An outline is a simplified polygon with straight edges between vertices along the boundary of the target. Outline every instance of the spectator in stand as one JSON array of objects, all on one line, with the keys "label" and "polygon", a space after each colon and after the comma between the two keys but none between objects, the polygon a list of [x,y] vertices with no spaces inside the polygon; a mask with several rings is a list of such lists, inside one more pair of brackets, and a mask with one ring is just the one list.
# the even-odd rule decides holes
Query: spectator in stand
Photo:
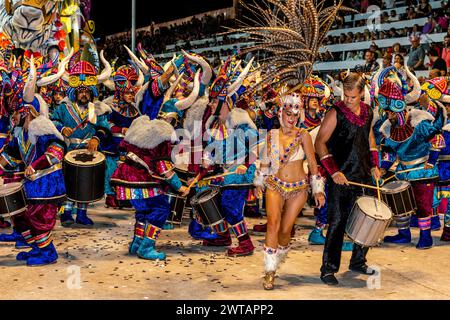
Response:
[{"label": "spectator in stand", "polygon": [[436,23],[431,14],[428,17],[428,19],[424,26],[422,30],[422,34],[429,34],[433,33],[436,25]]},{"label": "spectator in stand", "polygon": [[395,59],[395,57],[396,54],[401,54],[401,47],[400,43],[396,42],[398,43],[394,43],[392,47],[392,54]]},{"label": "spectator in stand", "polygon": [[392,58],[393,57],[389,54],[388,53],[384,54],[382,61],[382,67],[383,69],[388,67],[391,66]]},{"label": "spectator in stand", "polygon": [[419,37],[420,38],[422,33],[419,30],[419,25],[417,24],[415,24],[412,29],[409,33],[408,36],[410,39],[410,40],[416,37]]},{"label": "spectator in stand", "polygon": [[368,75],[369,75],[378,70],[379,66],[379,64],[376,60],[375,56],[375,52],[370,50],[366,50],[364,55],[365,63],[364,65],[360,65],[356,66],[356,70],[364,73]]},{"label": "spectator in stand", "polygon": [[424,63],[425,55],[425,51],[421,45],[420,42],[420,38],[418,37],[413,37],[411,40],[411,48],[409,54],[409,58],[407,63],[410,70],[424,70],[425,68]]},{"label": "spectator in stand", "polygon": [[441,15],[436,12],[434,18],[436,22],[436,25],[438,29],[437,32],[446,32],[448,31],[449,17],[450,17],[449,14],[445,14]]},{"label": "spectator in stand", "polygon": [[426,17],[430,15],[432,11],[432,8],[430,4],[429,5],[429,0],[421,0],[420,4],[416,7],[417,18]]},{"label": "spectator in stand", "polygon": [[404,58],[402,54],[395,54],[394,57],[394,64],[393,64],[397,69],[401,69],[404,65]]},{"label": "spectator in stand", "polygon": [[407,8],[406,15],[406,20],[411,20],[416,18],[417,16],[416,12],[415,11],[414,7],[411,6]]},{"label": "spectator in stand", "polygon": [[389,21],[389,15],[386,11],[382,13],[380,17],[381,19],[381,23],[388,23]]},{"label": "spectator in stand", "polygon": [[450,67],[450,35],[446,35],[444,39],[444,46],[442,50],[441,58],[445,60],[446,62],[447,69],[449,69]]},{"label": "spectator in stand", "polygon": [[428,57],[429,55],[431,69],[436,69],[440,71],[441,75],[445,75],[447,72],[447,68],[446,61],[440,57],[436,49],[432,48],[429,50]]},{"label": "spectator in stand", "polygon": [[398,14],[397,15],[396,10],[392,10],[390,11],[390,15],[388,21],[389,22],[395,22],[400,20],[400,18]]},{"label": "spectator in stand", "polygon": [[378,46],[374,43],[372,43],[369,48],[369,50],[373,52],[375,55],[374,60],[378,59],[382,57],[382,53]]},{"label": "spectator in stand", "polygon": [[395,28],[390,28],[389,33],[389,38],[396,38],[400,37],[400,36]]}]

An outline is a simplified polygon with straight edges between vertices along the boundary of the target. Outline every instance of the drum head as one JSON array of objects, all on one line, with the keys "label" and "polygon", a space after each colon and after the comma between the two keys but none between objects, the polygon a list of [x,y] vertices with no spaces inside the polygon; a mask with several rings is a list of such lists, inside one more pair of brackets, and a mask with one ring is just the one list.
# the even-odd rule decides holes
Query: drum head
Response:
[{"label": "drum head", "polygon": [[0,186],[0,196],[5,196],[13,193],[21,189],[23,184],[19,182],[15,182],[13,183],[5,184]]},{"label": "drum head", "polygon": [[199,203],[199,204],[209,200],[214,197],[219,193],[220,189],[218,188],[210,188],[212,189],[208,189],[201,192],[197,195],[195,203]]},{"label": "drum head", "polygon": [[357,199],[356,204],[365,214],[377,220],[388,220],[392,218],[392,212],[390,208],[384,203],[379,201],[376,197],[364,196]]},{"label": "drum head", "polygon": [[102,153],[97,151],[91,152],[90,152],[86,149],[79,149],[68,152],[64,158],[66,162],[77,165],[78,166],[86,166],[91,167],[101,163],[105,161],[105,157]]},{"label": "drum head", "polygon": [[407,189],[409,186],[410,188],[410,183],[407,181],[393,181],[388,183],[382,187],[384,189],[383,192],[388,193],[397,193]]}]

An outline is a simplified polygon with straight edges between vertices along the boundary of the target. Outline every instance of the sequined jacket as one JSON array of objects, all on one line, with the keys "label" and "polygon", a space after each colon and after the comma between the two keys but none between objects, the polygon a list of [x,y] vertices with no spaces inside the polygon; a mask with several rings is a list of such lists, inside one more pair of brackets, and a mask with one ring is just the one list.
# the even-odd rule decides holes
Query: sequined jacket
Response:
[{"label": "sequined jacket", "polygon": [[2,170],[12,170],[18,166],[30,166],[35,170],[34,174],[24,180],[24,187],[27,199],[29,203],[59,203],[63,201],[66,193],[62,167],[62,163],[65,151],[65,146],[62,135],[59,133],[51,121],[43,116],[40,116],[30,122],[29,129],[26,131],[21,128],[16,128],[14,132],[14,137],[3,150],[0,156],[7,164]]}]

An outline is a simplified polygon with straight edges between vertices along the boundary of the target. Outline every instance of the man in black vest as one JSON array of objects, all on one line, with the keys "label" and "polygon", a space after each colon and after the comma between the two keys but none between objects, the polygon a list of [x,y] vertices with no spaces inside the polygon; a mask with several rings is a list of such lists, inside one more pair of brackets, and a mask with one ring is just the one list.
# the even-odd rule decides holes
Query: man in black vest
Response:
[{"label": "man in black vest", "polygon": [[[349,186],[349,181],[366,184],[371,184],[371,174],[376,179],[380,178],[379,164],[375,140],[371,127],[373,113],[370,107],[361,101],[361,97],[364,93],[364,80],[358,73],[350,73],[343,82],[344,88],[344,99],[332,106],[323,121],[315,142],[315,148],[323,166],[331,177],[329,184],[328,207],[328,219],[329,223],[323,255],[323,263],[321,269],[321,280],[328,285],[337,285],[338,281],[334,275],[339,269],[345,229],[350,212],[355,202],[362,193],[361,187]],[[374,273],[366,264],[366,256],[368,249],[355,244],[350,263],[350,270],[369,275]]]}]

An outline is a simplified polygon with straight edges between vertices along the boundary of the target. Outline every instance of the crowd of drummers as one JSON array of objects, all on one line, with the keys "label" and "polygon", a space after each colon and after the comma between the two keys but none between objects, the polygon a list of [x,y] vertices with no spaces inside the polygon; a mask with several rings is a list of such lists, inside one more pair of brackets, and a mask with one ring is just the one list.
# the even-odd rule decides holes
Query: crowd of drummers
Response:
[{"label": "crowd of drummers", "polygon": [[[421,233],[415,242],[417,250],[433,247],[432,231],[440,230],[442,241],[450,241],[450,212],[447,206],[450,188],[450,128],[447,122],[446,104],[450,102],[449,79],[445,77],[430,78],[421,84],[407,66],[381,68],[370,76],[347,71],[342,80],[328,83],[314,75],[295,86],[273,83],[260,84],[266,72],[252,59],[246,62],[239,53],[228,57],[216,71],[200,54],[183,52],[164,65],[138,46],[136,55],[129,50],[129,65],[113,66],[93,46],[86,44],[80,51],[64,53],[56,46],[49,48],[46,55],[36,57],[26,51],[5,47],[0,53],[0,133],[1,143],[0,166],[2,179],[0,209],[2,227],[13,226],[13,234],[0,234],[0,241],[14,241],[16,248],[26,249],[15,257],[30,266],[46,265],[57,262],[58,254],[53,242],[52,231],[59,220],[62,226],[91,226],[96,223],[88,216],[89,204],[104,199],[106,208],[135,210],[135,224],[128,252],[142,259],[165,260],[166,254],[155,245],[161,232],[189,217],[188,233],[205,246],[224,247],[230,257],[251,255],[255,249],[244,216],[261,216],[261,208],[266,212],[267,224],[254,226],[254,232],[266,233],[264,249],[264,289],[273,289],[276,271],[288,254],[296,220],[306,204],[314,208],[316,223],[308,238],[309,244],[324,245],[323,262],[320,272],[322,281],[330,285],[339,284],[334,274],[339,271],[341,251],[352,251],[350,270],[369,275],[375,272],[366,265],[368,249],[381,243],[403,244],[412,242],[410,227],[418,227]],[[398,234],[384,237],[384,233],[389,224],[398,227]],[[440,215],[445,218],[441,229]]]}]

